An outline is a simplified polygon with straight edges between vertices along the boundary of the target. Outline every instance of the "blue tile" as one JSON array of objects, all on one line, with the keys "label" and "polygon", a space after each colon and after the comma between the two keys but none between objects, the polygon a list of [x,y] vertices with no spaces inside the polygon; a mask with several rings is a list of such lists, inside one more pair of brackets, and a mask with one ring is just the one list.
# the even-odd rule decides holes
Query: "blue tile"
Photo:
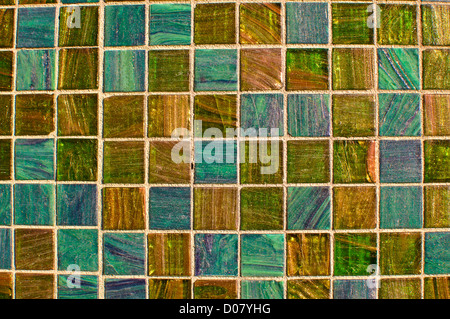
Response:
[{"label": "blue tile", "polygon": [[105,299],[146,299],[146,284],[145,279],[120,279],[106,278],[105,281]]},{"label": "blue tile", "polygon": [[97,226],[97,186],[88,184],[59,184],[57,187],[57,225],[70,226]]},{"label": "blue tile", "polygon": [[137,46],[145,44],[145,5],[119,5],[111,6],[109,5],[105,7],[105,18],[104,16],[105,24],[105,46]]},{"label": "blue tile", "polygon": [[330,116],[329,95],[311,94],[290,94],[288,97],[288,134],[295,137],[299,136],[306,137],[325,137],[330,136]]},{"label": "blue tile", "polygon": [[55,54],[55,50],[19,50],[17,53],[16,87],[16,91],[31,90],[35,91],[50,90],[56,90]]},{"label": "blue tile", "polygon": [[150,45],[191,45],[191,4],[154,4],[150,6]]},{"label": "blue tile", "polygon": [[81,271],[98,271],[98,231],[95,229],[58,229],[58,270],[67,270],[70,265],[77,265]]},{"label": "blue tile", "polygon": [[11,253],[11,231],[10,229],[0,228],[0,269],[11,269],[12,264]]},{"label": "blue tile", "polygon": [[288,187],[287,208],[288,229],[293,230],[325,230],[330,229],[331,223],[331,206],[330,191],[328,187]]},{"label": "blue tile", "polygon": [[328,44],[328,3],[300,3],[294,2],[292,3],[286,3],[286,21],[287,43],[314,44]]},{"label": "blue tile", "polygon": [[406,140],[404,141],[380,141],[380,179],[381,183],[420,183],[422,179],[422,175],[421,142],[418,140]]},{"label": "blue tile", "polygon": [[380,227],[386,229],[422,228],[422,187],[381,187],[380,192]]},{"label": "blue tile", "polygon": [[104,250],[103,251],[103,273],[106,275],[145,275],[145,241],[144,234],[134,233],[109,233],[104,234],[103,243]]},{"label": "blue tile", "polygon": [[0,225],[11,225],[12,214],[11,199],[11,193],[12,195],[11,187],[10,185],[2,184],[0,186]]},{"label": "blue tile", "polygon": [[334,299],[376,299],[376,289],[372,289],[368,287],[366,280],[335,280],[334,283],[334,292],[333,290]]},{"label": "blue tile", "polygon": [[54,139],[17,139],[15,143],[15,178],[18,180],[55,180],[54,167]]},{"label": "blue tile", "polygon": [[79,284],[81,287],[71,288],[74,283],[74,276],[60,275],[58,277],[58,299],[98,299],[98,277],[91,275],[83,275],[79,277],[79,282],[75,281],[75,284]]},{"label": "blue tile", "polygon": [[267,129],[267,134],[262,136],[271,136],[271,129],[278,129],[277,136],[283,136],[283,95],[279,94],[242,94],[241,99],[240,111],[241,117],[241,128],[245,130],[253,128],[257,131],[260,129]]},{"label": "blue tile", "polygon": [[450,274],[450,232],[436,232],[434,233],[425,233],[425,266],[424,270],[425,274]]},{"label": "blue tile", "polygon": [[195,51],[195,91],[237,91],[237,50],[227,49],[202,49]]},{"label": "blue tile", "polygon": [[233,234],[195,234],[195,275],[200,276],[238,276],[238,236]]},{"label": "blue tile", "polygon": [[17,44],[17,48],[31,48],[54,47],[55,23],[55,7],[42,7],[40,8],[19,8],[18,15]]},{"label": "blue tile", "polygon": [[167,230],[171,229],[182,230],[186,230],[190,229],[190,217],[191,195],[190,188],[186,187],[152,187],[150,190],[149,224],[150,229],[163,229]]},{"label": "blue tile", "polygon": [[55,207],[55,186],[50,184],[16,184],[14,187],[14,223],[17,225],[54,225]]}]

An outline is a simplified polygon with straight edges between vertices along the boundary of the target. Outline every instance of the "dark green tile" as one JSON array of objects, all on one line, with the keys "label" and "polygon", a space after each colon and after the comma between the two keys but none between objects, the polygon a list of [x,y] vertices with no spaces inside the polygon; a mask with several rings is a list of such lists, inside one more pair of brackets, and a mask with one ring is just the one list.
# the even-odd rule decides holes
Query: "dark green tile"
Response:
[{"label": "dark green tile", "polygon": [[13,44],[15,25],[15,9],[0,9],[0,23],[1,27],[0,32],[0,48],[12,48]]},{"label": "dark green tile", "polygon": [[58,181],[97,181],[97,140],[85,139],[58,139],[57,150],[57,177]]},{"label": "dark green tile", "polygon": [[59,46],[63,47],[65,46],[69,47],[80,46],[96,46],[98,43],[98,7],[92,6],[87,6],[83,7],[79,7],[79,24],[80,28],[76,28],[78,20],[71,18],[77,11],[71,7],[60,7],[59,42]]},{"label": "dark green tile", "polygon": [[54,131],[54,114],[55,112],[54,99],[53,95],[41,94],[37,95],[33,94],[33,95],[16,95],[15,116],[15,135],[48,135]]},{"label": "dark green tile", "polygon": [[374,28],[368,28],[369,11],[368,8],[371,3],[360,3],[356,4],[350,3],[334,3],[332,6],[332,24],[333,44],[373,44],[374,40]]},{"label": "dark green tile", "polygon": [[333,51],[332,61],[333,59],[333,90],[359,90],[374,89],[374,56],[373,49],[359,48],[335,48]]},{"label": "dark green tile", "polygon": [[105,98],[103,102],[103,136],[107,138],[133,138],[144,137],[144,96],[132,96],[129,95],[125,96],[114,96]]},{"label": "dark green tile", "polygon": [[333,95],[333,135],[340,137],[358,137],[375,136],[375,97],[371,95]]},{"label": "dark green tile", "polygon": [[271,187],[272,188],[242,188],[240,193],[241,221],[241,230],[283,230],[283,189]]},{"label": "dark green tile", "polygon": [[280,3],[244,3],[240,5],[240,44],[281,44],[281,7]]},{"label": "dark green tile", "polygon": [[13,66],[13,56],[14,58],[13,52],[9,51],[1,51],[0,54],[0,91],[11,91],[12,89]]},{"label": "dark green tile", "polygon": [[189,50],[152,50],[148,52],[149,58],[149,91],[154,92],[174,92],[189,91],[189,78],[190,74]]},{"label": "dark green tile", "polygon": [[58,96],[57,104],[58,102],[58,136],[93,136],[97,135],[98,119],[98,96],[95,94],[63,94]]},{"label": "dark green tile", "polygon": [[375,158],[375,141],[334,141],[334,164],[333,168],[334,172],[334,183],[373,183],[377,180]]},{"label": "dark green tile", "polygon": [[423,51],[423,89],[433,89],[450,90],[450,50],[440,50],[428,49]]},{"label": "dark green tile", "polygon": [[8,139],[3,139],[1,140],[0,141],[0,180],[7,180],[11,179],[11,162],[12,144],[12,140]]},{"label": "dark green tile", "polygon": [[63,49],[59,51],[59,71],[58,88],[61,89],[73,90],[90,89],[98,89],[98,68],[99,62],[97,49]]},{"label": "dark green tile", "polygon": [[417,45],[417,32],[416,5],[385,4],[380,5],[380,28],[377,29],[377,40],[378,44],[387,45]]},{"label": "dark green tile", "polygon": [[11,95],[0,95],[0,135],[11,135],[12,133],[12,109],[13,99]]},{"label": "dark green tile", "polygon": [[236,42],[235,19],[235,15],[236,7],[234,3],[215,3],[211,4],[197,4],[195,8],[194,19],[194,44],[233,44]]},{"label": "dark green tile", "polygon": [[428,183],[431,182],[450,182],[450,140],[425,140],[424,143],[424,157],[425,162],[424,173],[424,182]]},{"label": "dark green tile", "polygon": [[325,90],[329,88],[328,79],[328,49],[287,49],[286,56],[286,86],[287,90]]},{"label": "dark green tile", "polygon": [[103,179],[103,183],[129,183],[142,184],[145,180],[144,155],[144,142],[137,141],[137,142],[108,141],[104,143]]},{"label": "dark green tile", "polygon": [[419,233],[382,233],[380,236],[380,265],[381,275],[413,275],[421,273],[422,235]]},{"label": "dark green tile", "polygon": [[346,234],[341,233],[335,234],[334,253],[334,276],[368,276],[367,268],[369,265],[376,264],[377,258],[377,236],[373,233],[356,233]]},{"label": "dark green tile", "polygon": [[330,181],[330,170],[329,161],[330,153],[330,146],[328,141],[289,141],[287,145],[287,177],[288,183],[326,183]]}]

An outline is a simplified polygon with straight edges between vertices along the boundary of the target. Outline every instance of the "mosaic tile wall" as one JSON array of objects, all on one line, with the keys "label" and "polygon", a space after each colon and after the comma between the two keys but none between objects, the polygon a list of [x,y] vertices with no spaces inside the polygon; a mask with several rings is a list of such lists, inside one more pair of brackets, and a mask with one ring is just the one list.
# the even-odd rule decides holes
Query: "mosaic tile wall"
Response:
[{"label": "mosaic tile wall", "polygon": [[[65,0],[0,0],[0,298],[450,298],[450,1],[385,1],[369,2],[158,1],[108,2]],[[222,133],[233,128],[279,128],[279,136],[271,135],[266,155],[250,164],[252,138],[241,136],[225,139],[207,135],[214,127]],[[196,163],[174,162],[170,153],[180,140],[170,136],[175,128],[188,128],[191,136],[181,143],[192,151],[181,154]],[[262,174],[268,158],[279,163],[274,174]],[[233,159],[222,163],[204,157],[214,145],[213,157]],[[379,289],[367,279],[379,268]]]}]

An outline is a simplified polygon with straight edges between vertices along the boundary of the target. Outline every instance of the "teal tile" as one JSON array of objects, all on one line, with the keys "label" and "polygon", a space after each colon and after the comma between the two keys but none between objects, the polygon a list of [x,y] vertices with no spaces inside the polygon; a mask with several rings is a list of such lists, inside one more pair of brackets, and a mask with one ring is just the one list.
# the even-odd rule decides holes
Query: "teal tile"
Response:
[{"label": "teal tile", "polygon": [[325,230],[330,229],[331,223],[331,207],[330,190],[326,187],[288,187],[287,208],[287,228],[290,230]]},{"label": "teal tile", "polygon": [[286,21],[287,43],[300,44],[328,44],[328,3],[310,3],[288,2],[286,5]]},{"label": "teal tile", "polygon": [[434,233],[425,233],[425,266],[424,270],[425,274],[450,274],[450,232],[436,232]]},{"label": "teal tile", "polygon": [[104,92],[145,92],[145,51],[141,50],[116,50],[114,51],[104,51],[104,66],[105,70],[104,75]]},{"label": "teal tile", "polygon": [[241,236],[241,276],[251,276],[280,277],[284,275],[284,235],[280,234],[245,234]]},{"label": "teal tile", "polygon": [[258,281],[243,280],[241,283],[241,299],[283,299],[284,294],[283,289],[284,291],[284,286],[283,282],[270,280]]},{"label": "teal tile", "polygon": [[[283,135],[283,94],[242,94],[241,99],[240,111],[241,117],[241,127],[243,130],[254,129],[257,131],[264,128],[267,132],[267,136],[271,136],[271,129],[278,129],[278,137]],[[261,132],[257,135],[261,136]]]},{"label": "teal tile", "polygon": [[329,95],[313,94],[290,94],[288,97],[288,134],[295,137],[323,137],[330,136],[330,114]]},{"label": "teal tile", "polygon": [[14,223],[17,225],[54,225],[55,207],[55,186],[50,184],[16,184],[14,187]]},{"label": "teal tile", "polygon": [[386,229],[422,228],[422,188],[410,186],[406,187],[392,187],[382,186],[380,192],[380,227]]},{"label": "teal tile", "polygon": [[53,47],[55,46],[54,40],[55,32],[55,7],[25,8],[21,8],[19,8],[18,15],[17,44],[17,48],[30,48]]},{"label": "teal tile", "polygon": [[106,275],[145,275],[145,239],[144,234],[134,233],[106,233],[103,238],[103,273]]},{"label": "teal tile", "polygon": [[382,136],[421,136],[421,131],[420,99],[420,94],[404,94],[386,93],[384,94],[379,94],[379,134]]},{"label": "teal tile", "polygon": [[54,180],[54,139],[17,139],[15,143],[15,178],[18,180]]},{"label": "teal tile", "polygon": [[232,234],[195,234],[195,276],[238,276],[238,235]]},{"label": "teal tile", "polygon": [[137,46],[145,44],[145,5],[121,5],[109,6],[109,5],[105,7],[104,28],[105,39],[104,40],[105,46]]},{"label": "teal tile", "polygon": [[237,91],[237,50],[227,49],[202,49],[195,51],[195,91]]},{"label": "teal tile", "polygon": [[419,63],[418,50],[416,49],[393,48],[389,49],[385,48],[386,49],[378,49],[378,85],[380,90],[416,90],[420,89]]},{"label": "teal tile", "polygon": [[169,229],[186,230],[190,229],[190,223],[191,191],[189,187],[151,187],[150,190],[149,217],[149,229],[163,229],[167,230]]},{"label": "teal tile", "polygon": [[11,225],[12,214],[11,197],[12,192],[11,191],[11,186],[6,184],[1,184],[0,187],[0,225]]},{"label": "teal tile", "polygon": [[94,229],[58,229],[58,243],[57,247],[58,251],[58,270],[67,270],[70,265],[77,265],[81,271],[98,271],[98,231]]},{"label": "teal tile", "polygon": [[200,184],[225,184],[236,183],[237,179],[237,149],[235,141],[225,141],[217,140],[217,141],[204,142],[198,141],[194,142],[195,148],[195,183]]},{"label": "teal tile", "polygon": [[16,86],[16,90],[20,91],[27,90],[56,90],[55,54],[55,50],[18,50],[17,55]]},{"label": "teal tile", "polygon": [[150,45],[190,45],[191,41],[191,4],[154,4],[150,6]]},{"label": "teal tile", "polygon": [[380,179],[381,183],[420,183],[422,180],[422,162],[421,151],[422,149],[421,142],[417,140],[386,140],[380,142]]},{"label": "teal tile", "polygon": [[89,184],[59,184],[57,187],[57,225],[68,226],[97,226],[97,186]]},{"label": "teal tile", "polygon": [[[72,276],[64,275],[58,275],[58,299],[98,299],[98,277],[91,275],[83,275],[75,280],[73,274]],[[74,287],[73,284],[79,284],[79,287]]]},{"label": "teal tile", "polygon": [[11,269],[12,264],[11,245],[11,230],[9,229],[4,228],[0,228],[0,269],[7,269],[7,270]]}]

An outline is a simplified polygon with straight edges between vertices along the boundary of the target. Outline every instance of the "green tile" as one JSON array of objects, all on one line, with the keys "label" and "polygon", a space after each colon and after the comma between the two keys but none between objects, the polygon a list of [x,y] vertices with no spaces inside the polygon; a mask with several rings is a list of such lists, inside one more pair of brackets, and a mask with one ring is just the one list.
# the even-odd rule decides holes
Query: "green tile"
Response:
[{"label": "green tile", "polygon": [[58,270],[67,270],[72,265],[77,265],[81,271],[98,271],[98,231],[95,229],[60,229],[58,232]]},{"label": "green tile", "polygon": [[98,96],[95,94],[63,94],[58,96],[57,102],[58,118],[58,136],[93,136],[97,135],[98,117]]},{"label": "green tile", "polygon": [[368,3],[355,4],[343,3],[334,3],[332,6],[332,24],[333,44],[373,44],[374,40],[374,28],[369,28],[368,26],[369,12],[368,7],[372,4]]},{"label": "green tile", "polygon": [[271,187],[272,188],[242,188],[240,195],[241,219],[241,230],[283,230],[283,189]]},{"label": "green tile", "polygon": [[374,89],[374,58],[373,49],[359,48],[335,48],[333,51],[332,61],[333,59],[333,90],[359,90]]},{"label": "green tile", "polygon": [[450,186],[425,186],[424,201],[424,227],[429,228],[450,228]]},{"label": "green tile", "polygon": [[148,299],[191,299],[191,279],[151,279],[148,282],[149,292]]},{"label": "green tile", "polygon": [[284,283],[280,281],[268,280],[264,280],[258,281],[242,280],[241,283],[241,299],[283,299],[283,293]]},{"label": "green tile", "polygon": [[284,234],[245,234],[241,236],[241,276],[261,277],[282,277],[284,274],[284,244]]},{"label": "green tile", "polygon": [[239,14],[240,22],[240,44],[281,44],[281,7],[280,3],[244,3],[240,5],[240,16]]},{"label": "green tile", "polygon": [[450,50],[438,50],[428,49],[423,51],[423,89],[433,89],[450,90]]},{"label": "green tile", "polygon": [[103,179],[103,183],[130,183],[141,184],[145,182],[144,153],[144,142],[139,142],[108,141],[104,143]]},{"label": "green tile", "polygon": [[15,156],[14,160],[15,170],[15,180],[54,180],[54,155],[55,143],[54,139],[16,139],[14,148]]},{"label": "green tile", "polygon": [[377,238],[376,234],[370,233],[355,233],[347,234],[340,233],[335,234],[334,253],[334,276],[368,276],[367,267],[370,265],[377,263]]},{"label": "green tile", "polygon": [[133,96],[128,95],[124,96],[114,96],[105,98],[103,102],[103,134],[105,138],[133,138],[144,137],[144,96]]},{"label": "green tile", "polygon": [[450,140],[425,140],[424,143],[424,155],[425,159],[424,178],[424,182],[450,182]]},{"label": "green tile", "polygon": [[196,280],[194,283],[194,289],[193,287],[194,295],[194,299],[237,299],[237,280],[210,280]]},{"label": "green tile", "polygon": [[0,32],[0,47],[3,48],[11,48],[13,47],[13,43],[15,24],[15,10],[13,9],[0,9],[0,23],[1,27]]},{"label": "green tile", "polygon": [[104,51],[104,92],[142,92],[146,90],[145,85],[145,67],[146,63],[145,58],[146,53],[145,50],[116,50],[112,51]]},{"label": "green tile", "polygon": [[371,95],[333,95],[333,135],[340,137],[358,137],[375,136],[375,98]]},{"label": "green tile", "polygon": [[55,186],[50,184],[16,184],[14,187],[14,223],[17,225],[31,225],[35,226],[40,225],[49,226],[54,225],[55,209]]},{"label": "green tile", "polygon": [[287,49],[286,56],[286,86],[287,90],[327,90],[329,86],[328,81],[328,49]]},{"label": "green tile", "polygon": [[[80,12],[79,23],[80,28],[74,27],[78,21],[72,19],[71,17],[77,9],[74,10],[72,7],[60,7],[59,40],[59,46],[62,47],[87,46],[96,46],[98,43],[98,7],[94,6],[86,6],[84,7],[78,7]],[[69,26],[70,22],[73,25]]]},{"label": "green tile", "polygon": [[[46,90],[56,90],[56,50],[18,50],[17,53],[16,78],[16,90],[20,91],[29,90],[41,91]],[[0,91],[2,86],[2,79],[6,73],[6,70],[2,70],[2,56],[3,52],[0,55]]]},{"label": "green tile", "polygon": [[378,49],[378,86],[380,90],[416,90],[420,89],[419,62],[419,54],[418,49],[390,48],[385,49]]},{"label": "green tile", "polygon": [[154,92],[174,92],[189,91],[189,79],[190,73],[189,50],[152,50],[148,52],[149,60],[149,91]]},{"label": "green tile", "polygon": [[334,168],[333,166],[334,173],[334,183],[374,183],[377,179],[376,175],[375,154],[375,141],[334,141]]},{"label": "green tile", "polygon": [[328,141],[288,141],[287,148],[287,177],[288,183],[326,183],[330,181],[330,168],[329,164],[330,150],[330,146]]},{"label": "green tile", "polygon": [[35,94],[31,95],[16,95],[15,118],[15,135],[48,135],[54,131],[54,114],[55,112],[54,99],[53,95],[41,94],[37,95]]},{"label": "green tile", "polygon": [[326,233],[322,233],[318,234],[287,234],[286,240],[287,242],[287,276],[326,276],[330,275],[330,236]]},{"label": "green tile", "polygon": [[240,142],[240,179],[242,184],[253,184],[282,183],[283,173],[283,143],[276,141],[268,141],[263,143],[259,141],[254,140],[250,141]]},{"label": "green tile", "polygon": [[98,89],[98,68],[99,62],[97,49],[89,49],[61,49],[59,52],[59,71],[58,88],[61,89],[73,90],[90,89]]},{"label": "green tile", "polygon": [[450,299],[450,277],[426,277],[424,283],[424,299]]},{"label": "green tile", "polygon": [[215,3],[211,4],[197,4],[195,8],[194,19],[194,44],[233,44],[236,42],[235,21],[235,15],[236,7],[234,3]]},{"label": "green tile", "polygon": [[57,177],[58,181],[97,181],[97,140],[92,139],[58,139],[57,148]]},{"label": "green tile", "polygon": [[429,4],[421,6],[422,10],[422,37],[423,45],[447,46],[450,45],[450,29],[446,27],[450,24],[450,7],[447,5],[440,5]]},{"label": "green tile", "polygon": [[387,45],[417,45],[417,32],[416,5],[382,4],[380,5],[380,28],[377,29],[377,40],[378,44]]},{"label": "green tile", "polygon": [[11,135],[12,133],[12,106],[13,100],[11,95],[0,95],[0,135]]},{"label": "green tile", "polygon": [[378,294],[379,299],[421,299],[421,282],[420,278],[396,278],[390,279],[382,279],[380,283],[379,296]]},{"label": "green tile", "polygon": [[78,289],[69,288],[68,284],[68,280],[72,280],[71,276],[65,275],[58,275],[58,299],[98,299],[98,277],[93,275],[84,275],[80,276],[80,288]]},{"label": "green tile", "polygon": [[11,179],[11,159],[12,147],[11,140],[9,139],[3,139],[1,140],[0,141],[0,180],[7,180]]},{"label": "green tile", "polygon": [[176,3],[174,4],[152,4],[150,7],[150,45],[189,45],[191,42],[191,4],[180,4]]},{"label": "green tile", "polygon": [[379,103],[379,134],[382,136],[420,136],[421,132],[420,100],[420,94],[404,94],[386,93],[378,95]]},{"label": "green tile", "polygon": [[330,280],[324,279],[318,279],[314,280],[306,279],[288,280],[287,285],[287,299],[330,299]]},{"label": "green tile", "polygon": [[194,128],[194,137],[207,137],[203,134],[209,129],[214,128],[220,130],[223,136],[225,137],[227,129],[235,129],[237,125],[237,95],[196,95],[194,102],[194,121],[201,121],[201,125],[196,125]]},{"label": "green tile", "polygon": [[380,265],[381,275],[406,275],[421,274],[421,269],[422,240],[420,233],[382,233],[380,236]]},{"label": "green tile", "polygon": [[0,54],[0,91],[12,91],[13,66],[13,56],[14,58],[13,52],[9,51],[1,51]]}]

